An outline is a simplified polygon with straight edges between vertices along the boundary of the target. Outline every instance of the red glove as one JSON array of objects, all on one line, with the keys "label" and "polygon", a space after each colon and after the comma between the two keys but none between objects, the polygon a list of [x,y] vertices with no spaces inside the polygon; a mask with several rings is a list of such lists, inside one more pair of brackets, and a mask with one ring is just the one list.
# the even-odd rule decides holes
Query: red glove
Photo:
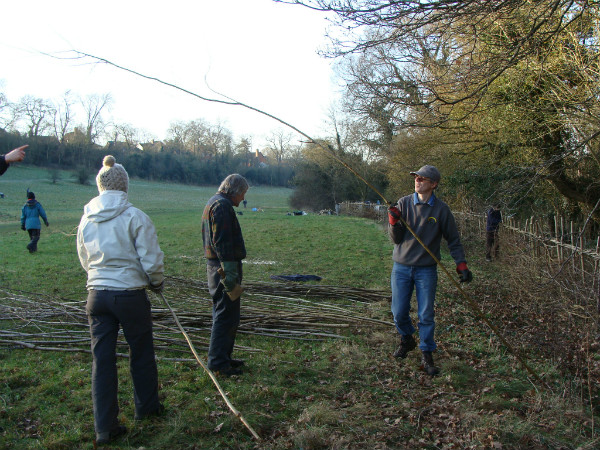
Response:
[{"label": "red glove", "polygon": [[473,277],[473,276],[471,272],[468,268],[466,262],[462,262],[457,265],[456,270],[460,277],[460,283],[464,282],[468,283],[472,281]]},{"label": "red glove", "polygon": [[393,226],[394,225],[400,220],[401,214],[399,209],[394,205],[395,206],[391,206],[388,210],[388,214],[389,224]]}]

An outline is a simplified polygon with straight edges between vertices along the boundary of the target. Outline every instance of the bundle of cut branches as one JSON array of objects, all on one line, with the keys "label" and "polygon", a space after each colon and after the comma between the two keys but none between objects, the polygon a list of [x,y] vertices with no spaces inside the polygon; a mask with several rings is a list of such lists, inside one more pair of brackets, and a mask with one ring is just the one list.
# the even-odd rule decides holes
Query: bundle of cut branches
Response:
[{"label": "bundle of cut branches", "polygon": [[[337,285],[307,284],[295,282],[268,282],[248,281],[244,280],[244,290],[245,294],[252,293],[259,295],[269,294],[317,299],[325,300],[330,299],[347,300],[362,303],[370,303],[382,301],[389,301],[391,296],[389,292]],[[207,283],[202,281],[198,281],[169,276],[166,278],[170,283],[181,288],[188,286],[203,291],[207,291]]]},{"label": "bundle of cut branches", "polygon": [[[240,326],[237,333],[263,336],[267,338],[305,340],[344,339],[353,328],[362,326],[391,328],[391,322],[370,317],[368,304],[377,301],[387,300],[390,295],[383,292],[352,288],[317,285],[306,286],[281,283],[245,282]],[[0,347],[18,347],[52,351],[89,352],[90,344],[87,316],[85,311],[86,293],[82,292],[78,300],[56,297],[44,294],[0,289]],[[212,301],[209,296],[206,282],[167,276],[164,293],[181,323],[198,350],[207,350],[212,323]],[[155,346],[161,359],[178,360],[188,360],[189,348],[176,325],[170,312],[158,298],[152,298],[152,309]],[[259,348],[236,345],[238,351],[254,352],[263,351]],[[118,342],[118,350],[127,351],[125,339],[121,335]],[[126,357],[125,353],[117,354]]]}]

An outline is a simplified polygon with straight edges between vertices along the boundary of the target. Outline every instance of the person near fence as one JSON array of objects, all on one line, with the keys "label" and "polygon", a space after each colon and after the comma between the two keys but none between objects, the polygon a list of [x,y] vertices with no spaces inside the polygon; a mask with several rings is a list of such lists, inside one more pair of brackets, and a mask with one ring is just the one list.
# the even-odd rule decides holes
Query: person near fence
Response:
[{"label": "person near fence", "polygon": [[0,175],[4,174],[12,162],[13,163],[22,161],[25,157],[25,150],[29,145],[24,145],[10,151],[10,152],[4,155],[0,155]]},{"label": "person near fence", "polygon": [[246,250],[241,228],[234,209],[242,202],[249,187],[247,180],[239,174],[231,174],[223,180],[216,194],[209,199],[204,209],[202,217],[202,231],[204,254],[207,261],[207,273],[208,289],[213,301],[212,326],[208,356],[208,368],[218,374],[226,376],[242,374],[243,360],[233,359],[232,354],[238,327],[240,322],[240,301],[242,274],[242,261],[246,256]]},{"label": "person near fence", "polygon": [[28,232],[30,241],[27,245],[27,248],[31,254],[37,251],[37,246],[41,233],[41,225],[40,216],[48,228],[49,224],[46,213],[42,205],[36,200],[34,192],[28,190],[27,195],[27,201],[22,209],[21,220],[21,229]]},{"label": "person near fence", "polygon": [[502,217],[499,205],[495,204],[487,211],[486,220],[486,261],[492,261],[492,255],[496,260],[499,256],[499,229],[502,222]]},{"label": "person near fence", "polygon": [[413,291],[416,290],[421,357],[424,370],[431,376],[437,375],[439,370],[434,363],[432,352],[436,351],[436,343],[434,339],[435,322],[434,317],[434,306],[438,277],[436,261],[407,228],[407,225],[438,260],[440,259],[440,246],[442,237],[446,240],[450,253],[456,264],[456,269],[461,282],[470,282],[473,277],[467,265],[464,251],[454,217],[448,205],[435,196],[434,191],[440,182],[441,176],[437,168],[430,165],[426,165],[414,172],[409,173],[414,176],[415,192],[399,199],[398,203],[388,209],[389,235],[394,244],[393,257],[393,267],[391,275],[392,301],[391,307],[396,328],[401,337],[400,344],[394,353],[395,357],[404,359],[417,346],[413,334],[415,330],[410,317],[410,304]]},{"label": "person near fence", "polygon": [[103,165],[96,178],[99,195],[86,204],[77,232],[77,251],[82,266],[87,273],[87,284],[88,294],[86,308],[91,335],[92,365],[92,394],[96,444],[106,444],[127,431],[118,421],[118,379],[116,359],[116,347],[120,326],[129,347],[129,359],[130,373],[133,381],[135,420],[162,414],[164,408],[158,398],[158,376],[153,339],[151,307],[146,291],[146,287],[157,293],[162,291],[164,276],[163,253],[160,249],[155,228],[150,218],[128,201],[128,175],[124,167],[116,162],[114,156],[108,155],[103,159]]}]

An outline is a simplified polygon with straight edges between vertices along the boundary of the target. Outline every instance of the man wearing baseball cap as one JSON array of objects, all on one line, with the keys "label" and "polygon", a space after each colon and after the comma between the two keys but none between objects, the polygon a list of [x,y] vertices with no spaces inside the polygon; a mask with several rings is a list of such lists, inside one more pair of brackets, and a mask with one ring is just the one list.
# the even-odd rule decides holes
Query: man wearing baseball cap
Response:
[{"label": "man wearing baseball cap", "polygon": [[391,276],[392,300],[392,311],[396,328],[401,337],[400,344],[393,356],[404,359],[417,345],[413,335],[415,329],[409,316],[412,293],[415,289],[418,312],[418,324],[423,368],[431,376],[438,374],[439,370],[434,364],[432,353],[436,348],[434,337],[434,304],[438,277],[436,261],[407,229],[408,225],[436,258],[440,260],[440,246],[442,237],[446,240],[450,253],[456,264],[456,269],[462,282],[470,282],[473,277],[467,266],[464,251],[453,214],[447,204],[436,197],[434,193],[441,179],[440,171],[432,165],[426,165],[414,172],[409,173],[414,176],[415,192],[399,199],[398,203],[389,209],[389,234],[394,244],[393,257],[394,263]]}]

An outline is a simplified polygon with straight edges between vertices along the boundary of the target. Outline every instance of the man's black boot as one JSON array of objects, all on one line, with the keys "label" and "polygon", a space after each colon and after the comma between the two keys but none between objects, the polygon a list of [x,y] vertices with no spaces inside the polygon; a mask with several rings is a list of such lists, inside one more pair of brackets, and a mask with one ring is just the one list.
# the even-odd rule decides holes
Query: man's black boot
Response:
[{"label": "man's black boot", "polygon": [[155,409],[143,415],[139,415],[136,413],[133,420],[140,421],[147,418],[154,417],[158,417],[164,414],[165,412],[165,406],[159,403],[158,407]]},{"label": "man's black boot", "polygon": [[109,432],[96,433],[96,445],[105,445],[119,437],[127,432],[127,427],[119,425]]},{"label": "man's black boot", "polygon": [[422,351],[422,362],[423,368],[428,375],[433,376],[439,374],[439,368],[435,367],[433,359],[432,352],[428,351]]},{"label": "man's black boot", "polygon": [[233,368],[237,368],[245,366],[245,361],[243,360],[235,359],[231,359],[230,362],[231,367]]},{"label": "man's black boot", "polygon": [[412,335],[403,335],[401,338],[401,342],[399,346],[396,350],[393,355],[395,357],[404,359],[410,351],[416,348],[416,342]]},{"label": "man's black boot", "polygon": [[218,369],[213,371],[214,374],[217,375],[228,377],[235,375],[239,375],[243,374],[241,367],[234,367],[230,365],[231,366],[222,369]]}]

